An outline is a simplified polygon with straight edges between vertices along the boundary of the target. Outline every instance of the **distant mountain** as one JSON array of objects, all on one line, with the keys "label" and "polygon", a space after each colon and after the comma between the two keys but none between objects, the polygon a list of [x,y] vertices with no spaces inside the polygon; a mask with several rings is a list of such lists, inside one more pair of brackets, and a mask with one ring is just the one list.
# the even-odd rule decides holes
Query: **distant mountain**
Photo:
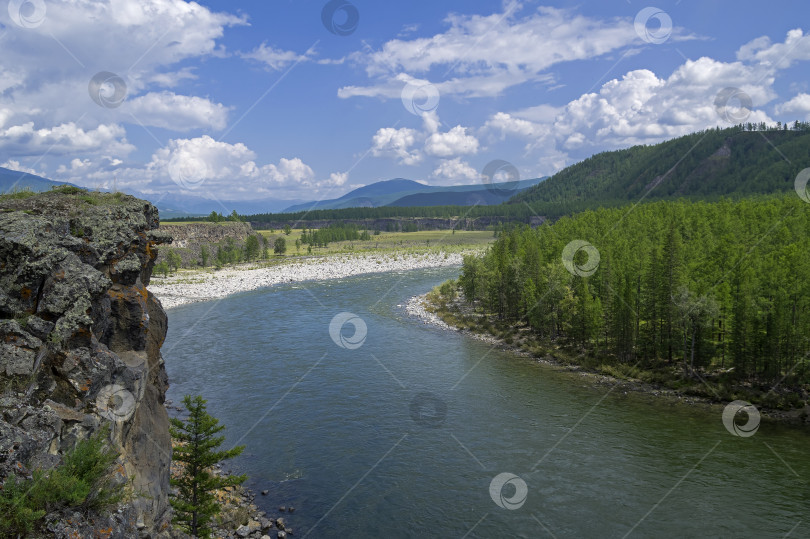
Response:
[{"label": "distant mountain", "polygon": [[0,193],[6,193],[12,190],[17,190],[28,189],[38,192],[50,190],[52,187],[62,185],[72,185],[65,182],[57,182],[35,175],[0,167]]},{"label": "distant mountain", "polygon": [[305,211],[315,209],[339,209],[353,207],[375,207],[387,204],[405,195],[422,191],[426,186],[415,181],[401,178],[381,181],[355,189],[338,198],[318,201],[310,201],[289,206],[282,211],[287,212]]},{"label": "distant mountain", "polygon": [[280,211],[291,204],[300,202],[300,200],[282,200],[269,198],[243,201],[225,200],[218,200],[195,196],[168,192],[160,194],[147,194],[134,191],[127,191],[128,193],[151,202],[159,209],[162,218],[208,215],[213,211],[223,214],[230,214],[233,210],[242,215]]},{"label": "distant mountain", "polygon": [[[133,190],[121,189],[126,193],[151,202],[160,210],[160,214],[162,218],[207,215],[214,211],[224,214],[228,214],[235,210],[242,215],[279,211],[293,203],[301,203],[301,200],[260,199],[247,201],[217,200],[168,192],[161,194],[148,194]],[[53,186],[66,185],[74,185],[69,183],[50,180],[39,176],[0,167],[0,194],[13,190],[29,189],[37,192],[50,190]]]},{"label": "distant mountain", "polygon": [[740,127],[702,131],[650,146],[636,146],[622,150],[600,153],[562,170],[540,184],[513,197],[509,202],[525,202],[542,205],[563,205],[584,207],[633,201],[684,197],[701,198],[775,193],[793,190],[796,176],[810,161],[810,125],[803,124],[807,128],[798,130],[766,129],[759,131],[743,131]]},{"label": "distant mountain", "polygon": [[422,190],[428,186],[412,180],[401,178],[395,178],[395,179],[380,181],[358,188],[344,195],[337,200],[366,197],[370,197],[391,195],[403,192],[414,192]]},{"label": "distant mountain", "polygon": [[543,180],[543,178],[524,180],[509,186],[509,190],[488,189],[480,183],[460,186],[429,186],[409,179],[397,178],[378,182],[356,189],[336,199],[309,202],[288,207],[283,212],[295,212],[322,209],[338,209],[362,207],[399,206],[401,207],[422,206],[450,205],[469,206],[474,204],[485,205],[499,204],[505,201],[511,196],[535,185]]}]

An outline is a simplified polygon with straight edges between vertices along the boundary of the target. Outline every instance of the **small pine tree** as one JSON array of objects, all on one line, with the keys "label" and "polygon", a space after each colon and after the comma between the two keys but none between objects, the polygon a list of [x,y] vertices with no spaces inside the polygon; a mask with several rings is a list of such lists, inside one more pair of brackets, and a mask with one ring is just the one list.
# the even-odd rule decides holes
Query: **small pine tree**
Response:
[{"label": "small pine tree", "polygon": [[226,427],[206,412],[206,401],[200,396],[185,395],[183,402],[189,414],[186,420],[171,418],[170,432],[175,441],[179,443],[173,448],[173,459],[181,464],[182,470],[179,477],[171,479],[171,485],[178,487],[178,494],[170,500],[175,512],[174,521],[195,537],[210,537],[211,529],[209,524],[212,517],[221,511],[213,492],[226,487],[238,485],[245,481],[246,476],[214,476],[211,468],[221,461],[235,457],[242,453],[244,446],[238,446],[226,451],[215,451],[224,442],[224,436],[215,436]]}]

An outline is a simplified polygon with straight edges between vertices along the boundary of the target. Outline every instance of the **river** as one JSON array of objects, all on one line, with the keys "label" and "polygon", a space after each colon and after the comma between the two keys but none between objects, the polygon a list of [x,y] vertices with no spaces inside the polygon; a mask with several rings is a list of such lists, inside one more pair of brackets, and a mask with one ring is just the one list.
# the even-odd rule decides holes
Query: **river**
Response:
[{"label": "river", "polygon": [[[283,285],[169,310],[169,331],[163,350],[171,385],[168,398],[179,404],[184,394],[202,394],[211,413],[227,426],[225,448],[241,443],[247,450],[229,466],[250,476],[246,485],[257,491],[268,489],[268,496],[257,496],[257,504],[272,516],[285,516],[296,537],[736,537],[810,537],[810,435],[804,430],[764,422],[752,437],[733,436],[725,427],[718,412],[594,386],[586,380],[453,332],[441,331],[406,316],[404,301],[459,273],[457,267],[357,276],[340,280]],[[343,331],[330,336],[330,325],[339,313],[347,313]],[[279,505],[297,507],[293,515],[279,514]]]}]

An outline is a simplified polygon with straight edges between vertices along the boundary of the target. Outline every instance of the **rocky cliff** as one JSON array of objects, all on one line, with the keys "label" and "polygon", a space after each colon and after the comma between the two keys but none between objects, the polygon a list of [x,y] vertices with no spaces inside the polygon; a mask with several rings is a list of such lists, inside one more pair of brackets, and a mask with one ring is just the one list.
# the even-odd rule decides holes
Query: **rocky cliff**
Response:
[{"label": "rocky cliff", "polygon": [[149,203],[123,194],[90,193],[71,189],[36,195],[23,194],[0,197],[0,482],[12,471],[21,476],[38,467],[47,468],[57,465],[65,452],[106,424],[110,426],[111,443],[121,453],[119,473],[132,479],[133,498],[111,516],[82,516],[60,523],[56,535],[93,536],[100,525],[109,526],[109,534],[124,536],[167,536],[169,475],[171,449],[167,414],[163,405],[167,379],[160,351],[167,329],[167,317],[158,300],[147,289],[157,252],[156,245],[172,241],[165,232],[158,231],[158,210]]},{"label": "rocky cliff", "polygon": [[225,222],[221,223],[197,223],[179,224],[163,223],[162,228],[173,236],[173,247],[184,248],[197,244],[216,244],[231,237],[237,243],[244,242],[253,231],[250,224],[242,222]]},{"label": "rocky cliff", "polygon": [[[253,233],[250,224],[242,222],[224,222],[216,223],[161,224],[161,229],[173,237],[172,250],[181,257],[183,267],[195,267],[200,263],[202,246],[207,246],[212,260],[217,251],[217,245],[231,239],[237,246],[242,246],[249,235]],[[167,260],[168,249],[164,249],[156,261],[158,263]]]}]

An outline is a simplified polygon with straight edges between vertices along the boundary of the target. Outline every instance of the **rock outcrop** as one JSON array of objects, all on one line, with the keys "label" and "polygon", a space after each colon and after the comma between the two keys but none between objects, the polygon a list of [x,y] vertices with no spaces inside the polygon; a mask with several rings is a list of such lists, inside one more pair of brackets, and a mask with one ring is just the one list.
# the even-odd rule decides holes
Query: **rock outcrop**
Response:
[{"label": "rock outcrop", "polygon": [[172,242],[166,233],[158,230],[158,210],[147,202],[122,194],[92,193],[70,189],[31,196],[0,196],[0,482],[11,472],[23,476],[35,467],[49,468],[58,464],[63,454],[104,425],[110,425],[111,444],[121,453],[119,473],[132,479],[134,497],[119,511],[101,521],[82,515],[59,525],[56,535],[89,536],[103,523],[113,536],[168,536],[169,505],[167,500],[171,451],[167,414],[163,405],[167,379],[160,350],[166,334],[167,317],[159,301],[147,290],[159,243]]},{"label": "rock outcrop", "polygon": [[173,236],[173,247],[182,248],[203,244],[216,244],[229,238],[238,243],[244,242],[253,231],[250,224],[242,222],[225,222],[221,223],[185,223],[179,224],[163,223],[162,228]]},{"label": "rock outcrop", "polygon": [[[218,223],[202,223],[162,224],[160,228],[173,238],[171,250],[180,257],[182,267],[197,267],[202,261],[202,248],[207,247],[210,256],[209,260],[213,260],[217,251],[218,245],[230,242],[241,248],[247,239],[253,232],[249,223],[231,221]],[[156,262],[159,264],[168,261],[169,249],[163,249]]]}]

